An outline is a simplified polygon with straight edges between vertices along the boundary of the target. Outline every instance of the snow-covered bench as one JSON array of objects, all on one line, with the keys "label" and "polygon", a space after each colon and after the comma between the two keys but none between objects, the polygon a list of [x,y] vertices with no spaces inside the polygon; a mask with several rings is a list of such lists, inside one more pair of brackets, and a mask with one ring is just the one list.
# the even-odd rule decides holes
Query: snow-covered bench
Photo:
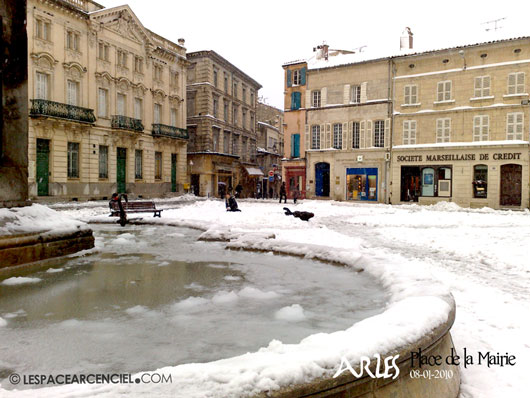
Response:
[{"label": "snow-covered bench", "polygon": [[[156,208],[154,201],[135,201],[133,202],[122,202],[122,206],[126,213],[152,212],[154,217],[161,217],[161,210]],[[120,210],[118,201],[112,201],[110,204],[111,212],[110,216],[120,216]]]}]

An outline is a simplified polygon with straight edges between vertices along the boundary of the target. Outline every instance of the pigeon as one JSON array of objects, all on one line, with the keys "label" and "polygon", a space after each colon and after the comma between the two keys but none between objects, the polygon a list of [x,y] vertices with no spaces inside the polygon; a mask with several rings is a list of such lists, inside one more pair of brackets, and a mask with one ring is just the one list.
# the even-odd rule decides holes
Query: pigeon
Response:
[{"label": "pigeon", "polygon": [[291,215],[304,221],[307,221],[313,217],[314,217],[314,213],[310,212],[302,211],[297,211],[291,212],[289,208],[285,207],[282,209],[285,211],[285,215]]}]

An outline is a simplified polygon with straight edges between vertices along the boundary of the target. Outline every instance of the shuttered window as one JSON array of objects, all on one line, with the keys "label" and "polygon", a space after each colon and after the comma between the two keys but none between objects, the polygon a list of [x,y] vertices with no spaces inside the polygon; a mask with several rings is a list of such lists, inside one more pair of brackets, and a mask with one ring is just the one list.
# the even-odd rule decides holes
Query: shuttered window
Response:
[{"label": "shuttered window", "polygon": [[154,124],[159,124],[161,123],[161,119],[162,107],[160,104],[156,104],[155,102],[154,107],[154,116],[153,118]]},{"label": "shuttered window", "polygon": [[296,110],[300,109],[301,105],[301,93],[299,92],[292,92],[291,97],[291,110]]},{"label": "shuttered window", "polygon": [[474,116],[473,133],[473,141],[484,141],[488,140],[489,136],[489,116],[487,115]]},{"label": "shuttered window", "polygon": [[419,103],[418,102],[417,93],[417,85],[408,85],[404,87],[404,104],[410,105]]},{"label": "shuttered window", "polygon": [[441,102],[442,101],[447,101],[451,100],[451,96],[452,82],[450,81],[445,81],[443,82],[438,82],[437,89],[437,101]]},{"label": "shuttered window", "polygon": [[342,126],[341,122],[333,125],[333,148],[338,149],[342,149],[343,135]]},{"label": "shuttered window", "polygon": [[101,117],[107,117],[108,113],[107,114],[108,106],[108,90],[99,88],[98,93],[98,116]]},{"label": "shuttered window", "polygon": [[441,118],[436,120],[436,143],[450,142],[451,128],[451,119],[449,118]]},{"label": "shuttered window", "polygon": [[321,91],[319,90],[315,90],[311,92],[312,96],[312,107],[320,107],[321,105]]},{"label": "shuttered window", "polygon": [[143,100],[140,98],[135,98],[134,109],[134,117],[137,119],[142,120],[143,118]]},{"label": "shuttered window", "polygon": [[320,126],[318,125],[313,125],[311,128],[311,149],[320,149],[320,136],[321,138],[320,130]]},{"label": "shuttered window", "polygon": [[483,97],[490,96],[491,80],[489,76],[481,76],[475,78],[474,93],[474,97],[478,98]]},{"label": "shuttered window", "polygon": [[384,135],[385,137],[384,130],[385,132],[384,125],[384,120],[379,120],[374,122],[374,147],[384,147]]},{"label": "shuttered window", "polygon": [[407,120],[403,122],[403,145],[411,145],[416,144],[416,136],[417,122],[414,120]]},{"label": "shuttered window", "polygon": [[507,114],[507,121],[506,126],[507,136],[507,140],[523,140],[523,135],[524,115],[522,112],[518,113],[511,113]]},{"label": "shuttered window", "polygon": [[300,134],[294,134],[290,137],[292,137],[291,144],[291,157],[295,158],[299,158],[300,156]]},{"label": "shuttered window", "polygon": [[43,73],[37,72],[36,75],[36,83],[35,98],[38,99],[48,99],[48,97],[49,75]]},{"label": "shuttered window", "polygon": [[78,94],[79,86],[78,82],[77,82],[69,80],[67,82],[67,104],[77,106],[78,104]]},{"label": "shuttered window", "polygon": [[360,103],[361,101],[361,86],[359,85],[353,85],[351,91],[352,89],[352,93],[351,102],[356,103]]},{"label": "shuttered window", "polygon": [[127,115],[126,114],[126,96],[123,94],[118,94],[117,97],[117,114],[123,116]]},{"label": "shuttered window", "polygon": [[358,122],[353,122],[352,125],[352,149],[356,149],[360,148],[360,123]]},{"label": "shuttered window", "polygon": [[515,73],[512,73],[508,75],[508,94],[523,94],[525,91],[524,87],[525,85],[525,76],[524,72],[519,72]]}]

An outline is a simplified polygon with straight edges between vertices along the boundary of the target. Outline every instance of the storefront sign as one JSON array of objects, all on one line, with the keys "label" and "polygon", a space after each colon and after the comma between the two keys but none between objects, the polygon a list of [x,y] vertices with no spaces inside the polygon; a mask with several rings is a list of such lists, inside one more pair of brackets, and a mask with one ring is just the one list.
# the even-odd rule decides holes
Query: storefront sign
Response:
[{"label": "storefront sign", "polygon": [[483,161],[492,160],[519,160],[522,153],[494,153],[490,159],[490,154],[444,154],[414,155],[403,155],[397,156],[397,162],[420,162],[424,161],[431,162],[441,162],[464,161],[474,161],[479,160]]}]

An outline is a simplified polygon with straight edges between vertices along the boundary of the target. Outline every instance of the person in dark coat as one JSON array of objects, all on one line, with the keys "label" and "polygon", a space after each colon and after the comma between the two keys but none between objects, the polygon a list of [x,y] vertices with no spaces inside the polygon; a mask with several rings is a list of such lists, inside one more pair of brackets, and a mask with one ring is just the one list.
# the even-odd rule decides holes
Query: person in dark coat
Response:
[{"label": "person in dark coat", "polygon": [[282,182],[282,184],[280,188],[280,198],[279,203],[281,203],[282,199],[283,197],[284,199],[284,203],[286,203],[287,198],[286,191],[285,182]]},{"label": "person in dark coat", "polygon": [[299,199],[299,186],[297,185],[295,189],[293,191],[293,199],[295,205],[297,202],[298,197]]},{"label": "person in dark coat", "polygon": [[238,209],[238,205],[236,200],[234,196],[227,193],[226,196],[225,200],[226,210],[228,211],[235,212],[239,212],[242,210]]}]

